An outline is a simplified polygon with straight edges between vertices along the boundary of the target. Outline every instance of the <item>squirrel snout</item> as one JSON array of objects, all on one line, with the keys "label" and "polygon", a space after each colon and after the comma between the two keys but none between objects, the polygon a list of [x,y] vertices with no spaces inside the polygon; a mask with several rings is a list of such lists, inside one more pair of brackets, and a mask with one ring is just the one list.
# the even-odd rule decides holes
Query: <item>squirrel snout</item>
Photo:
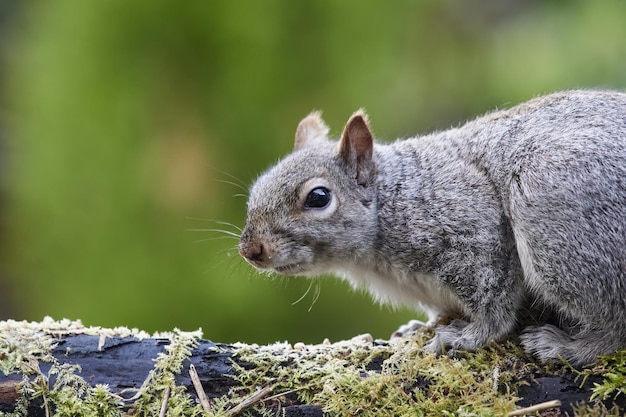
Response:
[{"label": "squirrel snout", "polygon": [[255,267],[267,267],[270,259],[268,250],[267,249],[260,240],[251,240],[249,241],[241,241],[239,245],[239,254],[243,257]]}]

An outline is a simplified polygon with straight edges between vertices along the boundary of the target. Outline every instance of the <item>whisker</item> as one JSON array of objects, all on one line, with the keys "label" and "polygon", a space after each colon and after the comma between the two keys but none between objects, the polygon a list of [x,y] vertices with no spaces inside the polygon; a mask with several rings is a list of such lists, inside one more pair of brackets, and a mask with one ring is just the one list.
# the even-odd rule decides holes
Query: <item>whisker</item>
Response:
[{"label": "whisker", "polygon": [[[215,253],[220,254],[226,253],[227,256],[238,256],[238,246],[234,246],[232,247],[220,250]],[[240,261],[243,261],[243,258],[240,258]]]},{"label": "whisker", "polygon": [[209,238],[196,240],[192,243],[198,243],[210,241],[228,239],[239,240],[239,238],[238,237],[230,236],[217,236],[219,237],[215,237]]},{"label": "whisker", "polygon": [[234,228],[240,232],[244,231],[242,229],[242,228],[232,223],[224,221],[218,221],[220,220],[214,222],[223,225],[229,226]]},{"label": "whisker", "polygon": [[232,179],[233,181],[225,179],[215,179],[216,182],[227,184],[235,187],[245,192],[246,197],[249,190],[249,185],[245,182],[239,178],[227,172],[217,169],[213,169],[216,171]]},{"label": "whisker", "polygon": [[311,311],[315,303],[316,303],[320,296],[321,292],[321,286],[319,282],[316,282],[315,291],[313,299],[309,308],[308,311],[309,312]]},{"label": "whisker", "polygon": [[220,229],[185,229],[185,231],[196,232],[212,232],[223,233],[232,237],[234,237],[238,239],[240,238],[239,234],[236,233],[231,231]]},{"label": "whisker", "polygon": [[233,182],[234,181],[222,180],[216,179],[215,181],[222,183],[228,184],[236,187],[246,192],[248,191],[248,189],[240,184]]},{"label": "whisker", "polygon": [[232,223],[225,221],[218,220],[205,218],[199,218],[187,216],[186,219],[190,220],[207,222],[211,222],[215,223],[232,227],[240,231],[242,231],[242,229],[238,226]]},{"label": "whisker", "polygon": [[223,272],[222,268],[225,264],[227,266],[226,270],[229,277],[233,277],[245,264],[242,257],[236,257],[239,259],[235,259],[233,252],[234,248],[230,248],[219,251],[215,252],[218,254],[225,252],[227,252],[225,257],[220,257],[218,261],[213,263],[210,267],[206,268],[201,274],[204,275],[212,274],[219,270],[221,274]]},{"label": "whisker", "polygon": [[313,281],[311,280],[307,289],[303,295],[297,300],[292,303],[292,305],[295,305],[302,301],[308,294],[310,291],[313,285]]},{"label": "whisker", "polygon": [[205,218],[201,218],[197,217],[186,216],[185,218],[189,220],[199,221],[212,222],[216,222],[217,220]]},{"label": "whisker", "polygon": [[216,171],[222,174],[227,176],[236,181],[237,184],[244,188],[248,187],[247,186],[247,184],[242,180],[234,175],[222,170],[213,168],[216,170]]}]

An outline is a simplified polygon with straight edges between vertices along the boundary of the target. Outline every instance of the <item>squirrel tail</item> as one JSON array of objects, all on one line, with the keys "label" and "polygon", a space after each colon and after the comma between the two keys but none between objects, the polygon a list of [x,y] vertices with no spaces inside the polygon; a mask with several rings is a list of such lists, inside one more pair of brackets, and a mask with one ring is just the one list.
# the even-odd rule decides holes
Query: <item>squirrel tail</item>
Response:
[{"label": "squirrel tail", "polygon": [[525,329],[521,336],[521,343],[525,351],[534,355],[544,362],[550,359],[564,359],[574,366],[580,366],[592,363],[596,360],[597,356],[610,353],[623,346],[623,341],[610,332],[598,330],[582,330],[574,334],[570,334],[559,328],[549,324],[541,326],[530,326]]}]

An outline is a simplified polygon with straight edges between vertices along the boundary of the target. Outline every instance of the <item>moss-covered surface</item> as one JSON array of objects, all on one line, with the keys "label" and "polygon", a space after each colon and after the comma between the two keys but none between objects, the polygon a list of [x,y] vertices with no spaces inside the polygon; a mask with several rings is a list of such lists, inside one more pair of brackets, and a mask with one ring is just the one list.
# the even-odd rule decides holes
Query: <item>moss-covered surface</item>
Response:
[{"label": "moss-covered surface", "polygon": [[[474,353],[463,353],[454,358],[422,353],[420,347],[431,336],[427,330],[411,338],[376,342],[363,337],[341,342],[311,345],[280,343],[264,346],[241,344],[215,348],[227,350],[232,358],[232,374],[235,384],[218,395],[209,392],[211,400],[203,406],[196,401],[197,393],[178,383],[177,376],[186,371],[186,365],[201,337],[200,331],[190,333],[178,331],[151,336],[143,332],[121,328],[115,329],[87,328],[77,322],[45,320],[40,323],[0,321],[0,370],[6,375],[18,375],[22,380],[17,386],[19,394],[11,412],[0,412],[0,416],[26,416],[36,403],[50,416],[119,416],[126,415],[149,416],[194,416],[285,415],[286,408],[294,404],[308,404],[322,408],[327,415],[338,416],[492,416],[506,415],[518,408],[518,388],[544,376],[575,373],[581,385],[592,378],[602,377],[595,384],[592,402],[575,407],[575,416],[606,416],[623,414],[616,407],[608,411],[601,401],[625,396],[626,387],[626,350],[600,360],[593,366],[581,371],[573,370],[565,364],[541,365],[529,358],[511,341],[493,345]],[[79,333],[104,337],[165,338],[170,341],[154,361],[154,367],[142,385],[120,393],[103,384],[90,385],[83,377],[78,366],[59,361],[52,353],[55,343],[63,336]],[[541,410],[544,415],[558,415],[558,410]]]}]

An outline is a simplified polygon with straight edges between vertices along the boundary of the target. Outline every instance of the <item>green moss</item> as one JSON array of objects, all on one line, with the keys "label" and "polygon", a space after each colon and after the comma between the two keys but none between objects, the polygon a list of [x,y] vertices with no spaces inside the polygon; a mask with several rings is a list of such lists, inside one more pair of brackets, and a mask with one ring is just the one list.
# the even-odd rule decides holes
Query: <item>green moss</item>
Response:
[{"label": "green moss", "polygon": [[623,417],[623,411],[617,406],[612,407],[611,409],[607,409],[605,405],[601,403],[593,403],[591,404],[585,404],[579,405],[574,407],[574,417]]},{"label": "green moss", "polygon": [[[302,350],[295,350],[286,345],[239,347],[238,357],[252,366],[238,367],[236,379],[244,386],[274,386],[277,392],[294,390],[301,402],[323,405],[325,411],[331,415],[359,415],[363,416],[394,415],[438,416],[445,415],[503,415],[514,409],[517,399],[511,369],[522,370],[519,357],[501,350],[483,351],[458,359],[424,354],[419,350],[428,335],[422,334],[414,339],[403,339],[390,343],[373,344],[355,341],[341,342],[330,345],[307,346]],[[373,360],[382,361],[381,370],[368,370],[368,365]]]},{"label": "green moss", "polygon": [[593,366],[588,367],[582,370],[570,369],[575,373],[577,373],[582,385],[590,377],[601,377],[601,382],[594,382],[592,391],[591,404],[582,404],[575,408],[575,417],[587,416],[594,417],[615,417],[623,415],[623,411],[616,406],[609,409],[601,402],[608,400],[619,400],[620,395],[623,402],[626,391],[626,349],[622,349],[613,354],[600,357]]},{"label": "green moss", "polygon": [[[48,416],[157,416],[167,395],[167,416],[187,416],[230,417],[236,415],[275,415],[276,407],[292,403],[318,404],[330,415],[349,416],[405,415],[410,416],[502,416],[516,409],[518,387],[538,375],[553,375],[568,368],[561,365],[541,366],[528,357],[512,342],[490,345],[476,352],[458,354],[455,358],[422,353],[421,347],[432,335],[432,331],[424,331],[411,338],[375,342],[361,337],[349,341],[311,345],[280,343],[265,346],[236,344],[227,349],[233,356],[234,378],[239,384],[211,402],[206,411],[194,401],[184,386],[176,385],[175,377],[184,371],[183,363],[191,354],[201,336],[200,332],[185,333],[177,330],[157,336],[168,338],[171,342],[156,359],[153,370],[131,400],[124,400],[104,385],[91,386],[79,375],[80,367],[70,364],[61,364],[51,355],[55,336],[80,333],[148,337],[146,333],[122,328],[116,329],[86,328],[79,322],[45,320],[41,323],[0,322],[0,370],[5,374],[24,375],[19,388],[20,397],[14,412],[3,416],[26,416],[28,406],[33,399],[42,399]],[[618,416],[621,410],[607,408],[599,401],[623,395],[626,379],[626,350],[601,358],[595,365],[577,373],[582,383],[591,376],[601,377],[603,382],[594,384],[594,402],[575,407],[575,416]],[[249,401],[259,390],[266,394],[254,401]],[[43,373],[41,363],[50,364],[50,371]]]},{"label": "green moss", "polygon": [[[200,332],[187,333],[176,330],[158,336],[168,338],[172,341],[157,358],[154,367],[149,376],[130,403],[110,391],[107,385],[98,385],[92,386],[76,373],[81,370],[79,366],[70,364],[60,364],[51,354],[54,343],[54,336],[69,334],[85,334],[143,338],[149,336],[143,332],[121,328],[114,329],[86,328],[79,322],[72,322],[65,320],[57,322],[47,318],[41,323],[18,322],[12,321],[0,322],[0,369],[5,375],[14,374],[23,374],[23,380],[19,388],[20,398],[13,413],[0,413],[3,416],[19,417],[28,415],[27,408],[32,399],[42,398],[46,414],[59,417],[100,416],[123,416],[126,410],[131,410],[132,415],[145,416],[154,416],[159,414],[165,390],[169,388],[168,416],[197,416],[202,414],[202,410],[193,401],[184,388],[175,384],[175,376],[181,373],[183,361],[189,357],[198,340],[202,336]],[[51,363],[50,370],[46,373],[41,371],[40,362]],[[54,374],[54,384],[48,383]]]},{"label": "green moss", "polygon": [[191,356],[193,350],[197,345],[197,341],[201,336],[201,332],[187,333],[176,330],[172,333],[163,335],[170,339],[171,343],[165,347],[165,352],[159,354],[155,362],[155,366],[140,390],[138,399],[133,406],[136,411],[133,415],[142,416],[154,416],[159,414],[166,391],[168,392],[169,398],[167,406],[169,416],[202,416],[202,410],[187,393],[185,387],[176,384],[175,377],[183,371],[183,362]]},{"label": "green moss", "polygon": [[598,399],[605,400],[612,397],[614,399],[621,395],[623,397],[626,393],[626,348],[612,355],[600,357],[595,367],[590,369],[591,373],[602,375],[604,379],[602,383],[595,383],[594,386],[592,399]]}]

